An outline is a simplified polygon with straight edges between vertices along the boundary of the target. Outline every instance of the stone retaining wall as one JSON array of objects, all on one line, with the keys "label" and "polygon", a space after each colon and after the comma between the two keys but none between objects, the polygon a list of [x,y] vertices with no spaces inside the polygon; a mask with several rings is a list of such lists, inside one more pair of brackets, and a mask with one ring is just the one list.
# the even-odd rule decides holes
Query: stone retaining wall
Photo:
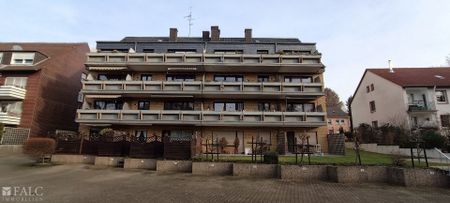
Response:
[{"label": "stone retaining wall", "polygon": [[409,187],[410,186],[421,186],[442,187],[450,187],[450,176],[448,176],[441,171],[432,169],[417,169],[388,167],[387,170],[387,182],[391,184],[400,185]]},{"label": "stone retaining wall", "polygon": [[328,166],[327,169],[328,179],[333,182],[346,183],[355,183],[372,182],[376,182],[383,183],[387,181],[387,172],[386,167],[378,166]]},{"label": "stone retaining wall", "polygon": [[129,158],[125,158],[124,163],[124,168],[131,169],[143,169],[156,170],[156,164],[157,160],[155,159],[147,159]]},{"label": "stone retaining wall", "polygon": [[156,171],[163,172],[192,172],[192,161],[180,160],[157,160],[156,165]]},{"label": "stone retaining wall", "polygon": [[95,159],[95,163],[93,163],[97,166],[107,166],[118,167],[120,162],[122,162],[124,161],[124,157],[118,157],[100,156],[96,156]]},{"label": "stone retaining wall", "polygon": [[288,179],[295,180],[303,182],[307,182],[324,181],[328,180],[327,167],[326,165],[307,165],[303,166],[293,165],[281,165],[280,168],[280,175],[281,179]]},{"label": "stone retaining wall", "polygon": [[94,164],[95,162],[95,156],[89,155],[83,155],[65,154],[55,154],[51,156],[51,161],[52,163],[61,164]]},{"label": "stone retaining wall", "polygon": [[257,164],[237,163],[233,163],[233,176],[255,177],[276,178],[280,177],[279,176],[279,166],[275,164]]},{"label": "stone retaining wall", "polygon": [[196,175],[233,175],[233,163],[221,162],[194,162],[192,165],[192,173]]}]

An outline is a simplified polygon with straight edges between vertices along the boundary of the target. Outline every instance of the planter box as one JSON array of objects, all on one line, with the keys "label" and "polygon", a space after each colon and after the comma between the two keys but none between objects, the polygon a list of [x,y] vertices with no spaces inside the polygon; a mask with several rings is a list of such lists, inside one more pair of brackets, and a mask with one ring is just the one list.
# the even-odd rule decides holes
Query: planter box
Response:
[{"label": "planter box", "polygon": [[156,165],[156,170],[159,172],[192,172],[192,161],[180,160],[157,160]]},{"label": "planter box", "polygon": [[193,162],[192,165],[192,173],[196,175],[232,175],[233,173],[233,163],[219,162]]},{"label": "planter box", "polygon": [[422,186],[443,187],[450,187],[450,177],[446,175],[441,171],[433,169],[423,169],[401,168],[389,167],[387,169],[388,183],[396,185],[400,185],[409,187],[410,186]]},{"label": "planter box", "polygon": [[105,166],[118,167],[120,162],[122,162],[124,161],[124,157],[100,156],[96,156],[95,159],[95,165],[98,166]]},{"label": "planter box", "polygon": [[156,170],[156,159],[143,159],[129,158],[125,158],[124,161],[124,168],[131,169],[145,169]]},{"label": "planter box", "polygon": [[274,178],[278,178],[279,176],[279,166],[275,164],[253,164],[237,163],[233,163],[233,176],[254,177]]},{"label": "planter box", "polygon": [[325,181],[328,179],[327,170],[327,166],[325,165],[307,165],[303,166],[293,165],[281,165],[280,169],[281,169],[280,173],[281,179],[285,179],[296,180],[303,182]]},{"label": "planter box", "polygon": [[51,156],[51,161],[52,163],[63,164],[94,164],[95,162],[95,156],[89,155],[79,155],[61,154],[55,154]]},{"label": "planter box", "polygon": [[327,169],[328,179],[333,182],[346,183],[359,183],[372,182],[385,183],[387,180],[387,171],[386,167],[380,166],[328,166]]}]

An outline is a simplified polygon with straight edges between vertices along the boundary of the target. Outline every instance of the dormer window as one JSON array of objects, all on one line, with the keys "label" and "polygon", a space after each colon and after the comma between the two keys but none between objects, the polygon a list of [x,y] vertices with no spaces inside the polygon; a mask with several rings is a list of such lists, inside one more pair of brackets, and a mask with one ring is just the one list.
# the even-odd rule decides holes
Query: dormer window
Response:
[{"label": "dormer window", "polygon": [[13,53],[12,56],[11,60],[11,64],[29,65],[32,65],[34,61],[35,53],[24,53],[20,52],[22,53]]}]

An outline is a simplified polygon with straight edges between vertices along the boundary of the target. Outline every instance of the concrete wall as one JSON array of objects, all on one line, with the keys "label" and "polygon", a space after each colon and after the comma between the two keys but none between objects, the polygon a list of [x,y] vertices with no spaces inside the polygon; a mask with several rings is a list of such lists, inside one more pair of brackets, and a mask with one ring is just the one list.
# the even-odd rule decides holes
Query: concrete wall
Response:
[{"label": "concrete wall", "polygon": [[115,167],[119,166],[119,163],[124,161],[124,157],[112,157],[100,156],[96,156],[95,159],[95,163],[93,163],[97,166],[110,166]]},{"label": "concrete wall", "polygon": [[281,179],[288,179],[295,180],[303,182],[326,181],[328,178],[327,170],[327,166],[325,165],[307,165],[303,166],[293,165],[281,165],[280,168],[280,175]]},{"label": "concrete wall", "polygon": [[124,168],[133,169],[145,169],[156,170],[156,159],[145,159],[129,158],[125,158],[124,161]]},{"label": "concrete wall", "polygon": [[387,176],[387,172],[386,167],[378,166],[369,166],[371,167],[365,166],[328,166],[327,169],[328,177],[330,181],[342,183],[354,183],[373,182],[377,182],[382,183],[386,182]]},{"label": "concrete wall", "polygon": [[192,165],[192,173],[196,175],[232,175],[233,173],[233,163],[219,162],[194,162]]},{"label": "concrete wall", "polygon": [[[351,106],[352,110],[352,114],[353,126],[356,127],[363,123],[372,124],[372,121],[378,121],[378,126],[381,126],[386,123],[404,124],[404,122],[408,122],[407,105],[405,101],[407,101],[405,92],[403,88],[367,70],[356,92]],[[369,101],[375,101],[376,111],[371,113],[369,106]],[[374,90],[369,92],[366,91],[366,86],[369,86],[374,83]]]},{"label": "concrete wall", "polygon": [[54,154],[53,156],[52,154],[51,161],[52,163],[61,164],[94,164],[95,162],[95,156],[89,155],[78,155],[60,154]]},{"label": "concrete wall", "polygon": [[[410,148],[400,148],[399,146],[395,145],[378,145],[374,143],[370,143],[372,144],[361,144],[360,147],[362,150],[372,152],[383,154],[390,154],[406,156],[410,156]],[[441,158],[439,153],[433,149],[427,149],[426,151],[428,159],[429,158],[434,158],[436,159]],[[347,142],[345,147],[351,148],[355,147],[353,143]],[[445,153],[446,155],[450,157],[450,153]],[[415,155],[416,155],[416,151],[414,150]],[[420,155],[423,156],[423,153]]]},{"label": "concrete wall", "polygon": [[1,155],[18,154],[22,154],[23,148],[22,150],[23,145],[0,145],[0,153]]},{"label": "concrete wall", "polygon": [[159,172],[192,172],[192,161],[171,160],[170,160],[157,160],[156,165],[156,170]]},{"label": "concrete wall", "polygon": [[237,163],[233,163],[233,176],[254,177],[274,178],[278,178],[279,176],[279,166],[275,164],[257,164]]}]

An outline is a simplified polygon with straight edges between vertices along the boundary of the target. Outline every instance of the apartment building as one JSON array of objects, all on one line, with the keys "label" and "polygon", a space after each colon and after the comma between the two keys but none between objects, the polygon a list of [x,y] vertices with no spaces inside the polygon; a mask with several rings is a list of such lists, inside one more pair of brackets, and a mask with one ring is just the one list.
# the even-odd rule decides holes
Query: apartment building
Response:
[{"label": "apartment building", "polygon": [[427,127],[436,128],[449,127],[450,123],[450,105],[448,101],[448,95],[450,84],[450,67],[440,67],[438,68],[402,68],[366,69],[355,93],[351,104],[353,125],[355,128],[362,123],[366,123],[376,127],[381,126],[388,123],[396,125],[402,125],[409,129],[421,127]]},{"label": "apartment building", "polygon": [[204,143],[218,138],[225,146],[220,153],[238,154],[251,153],[251,138],[261,140],[270,145],[270,149],[285,153],[291,152],[295,136],[307,135],[311,144],[320,145],[325,152],[327,148],[327,135],[325,102],[323,90],[323,78],[324,66],[321,62],[321,55],[316,49],[315,43],[305,43],[296,38],[253,38],[251,29],[245,29],[244,37],[232,38],[222,38],[218,26],[212,26],[211,31],[203,31],[202,37],[178,37],[177,28],[170,28],[169,37],[126,37],[119,41],[97,41],[97,52],[88,53],[86,65],[88,72],[87,80],[83,82],[84,104],[77,114],[77,121],[80,125],[80,131],[90,135],[97,134],[102,128],[112,128],[132,136],[148,138],[152,136],[170,137],[171,140],[197,140],[196,147],[206,152]]},{"label": "apartment building", "polygon": [[327,122],[328,130],[329,134],[337,134],[343,132],[349,132],[350,130],[350,117],[348,113],[343,111],[340,107],[333,107],[327,106]]},{"label": "apartment building", "polygon": [[80,82],[82,73],[84,70],[85,54],[90,51],[87,43],[0,43],[0,104],[1,108],[0,117],[0,123],[6,126],[25,128],[30,128],[30,136],[46,136],[49,132],[53,132],[57,129],[66,130],[77,130],[77,124],[74,120],[78,104],[77,100],[81,86]]}]

